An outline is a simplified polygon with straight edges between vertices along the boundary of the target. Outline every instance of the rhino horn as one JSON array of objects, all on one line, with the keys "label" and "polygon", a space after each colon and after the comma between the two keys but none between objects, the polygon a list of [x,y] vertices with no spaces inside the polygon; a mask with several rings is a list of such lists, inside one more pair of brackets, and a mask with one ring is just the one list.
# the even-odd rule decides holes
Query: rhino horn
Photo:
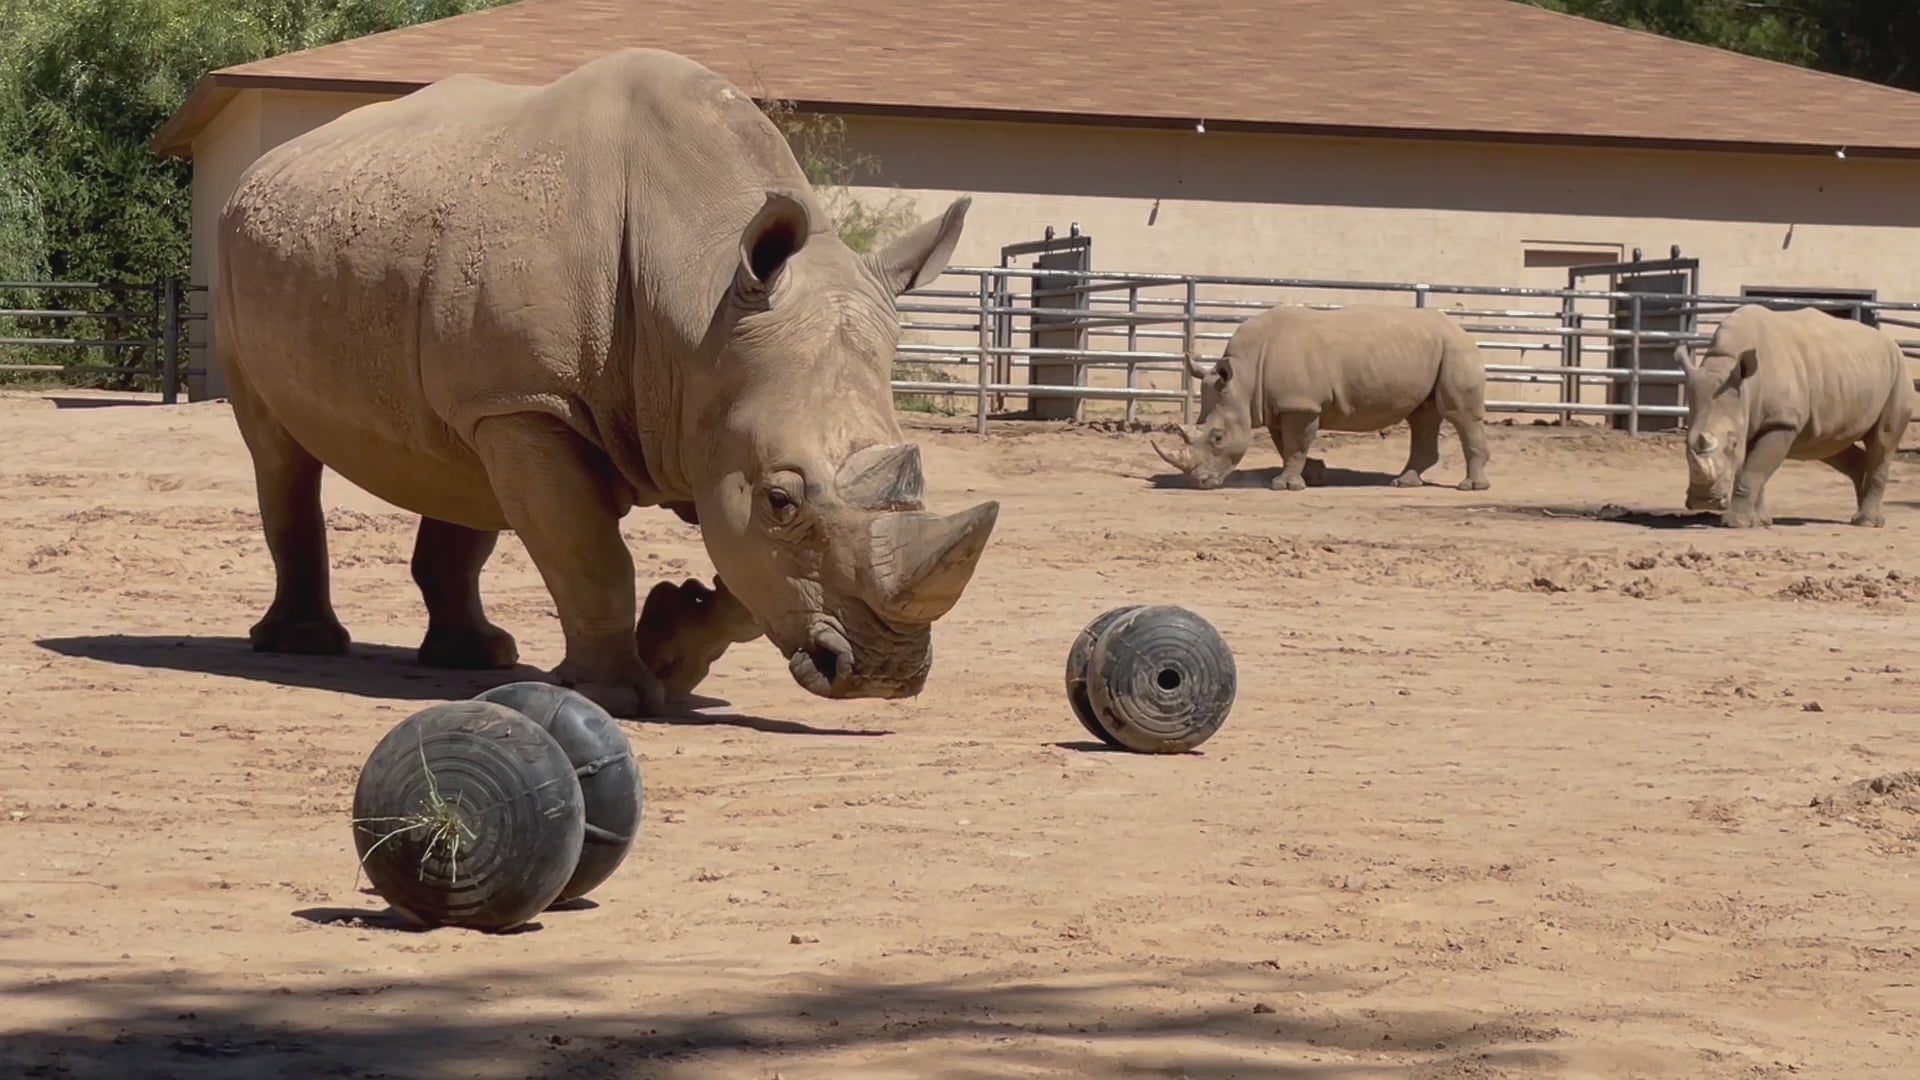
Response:
[{"label": "rhino horn", "polygon": [[917,511],[923,507],[924,483],[919,448],[914,443],[867,447],[850,456],[839,471],[837,481],[839,497],[850,506],[877,511]]},{"label": "rhino horn", "polygon": [[870,529],[871,602],[875,611],[890,622],[902,625],[927,625],[946,614],[959,600],[972,575],[997,520],[999,502],[990,501],[951,515],[911,512],[884,514],[873,520]]},{"label": "rhino horn", "polygon": [[1197,466],[1191,446],[1192,437],[1184,427],[1177,430],[1182,440],[1180,445],[1171,452],[1163,446],[1158,439],[1150,440],[1150,444],[1156,453],[1163,461],[1184,473],[1193,471]]}]

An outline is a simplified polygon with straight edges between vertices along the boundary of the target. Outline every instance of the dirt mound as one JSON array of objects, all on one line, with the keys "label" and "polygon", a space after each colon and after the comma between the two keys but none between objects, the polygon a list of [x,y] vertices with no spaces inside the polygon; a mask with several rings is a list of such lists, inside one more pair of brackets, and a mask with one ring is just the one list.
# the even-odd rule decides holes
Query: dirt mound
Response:
[{"label": "dirt mound", "polygon": [[1851,575],[1818,577],[1807,575],[1798,577],[1774,595],[1780,599],[1826,603],[1862,602],[1899,604],[1920,598],[1920,576],[1896,570],[1857,572]]},{"label": "dirt mound", "polygon": [[1836,792],[1815,797],[1809,804],[1818,817],[1857,825],[1868,833],[1874,847],[1885,854],[1909,854],[1920,850],[1920,771],[1907,770],[1857,781]]}]

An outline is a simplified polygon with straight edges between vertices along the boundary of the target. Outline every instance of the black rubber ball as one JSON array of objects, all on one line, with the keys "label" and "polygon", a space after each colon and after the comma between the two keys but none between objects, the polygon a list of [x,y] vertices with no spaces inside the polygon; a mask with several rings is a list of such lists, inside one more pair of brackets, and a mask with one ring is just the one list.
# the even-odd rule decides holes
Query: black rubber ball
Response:
[{"label": "black rubber ball", "polygon": [[535,680],[501,685],[474,697],[512,708],[546,729],[566,752],[578,779],[584,799],[586,826],[577,864],[556,903],[583,897],[610,877],[627,855],[639,831],[643,805],[643,788],[638,764],[617,721],[603,708],[575,690]]},{"label": "black rubber ball", "polygon": [[1088,702],[1097,723],[1119,744],[1131,750],[1149,753],[1180,753],[1202,744],[1218,730],[1233,705],[1238,681],[1232,652],[1215,628],[1198,614],[1178,606],[1153,605],[1123,611],[1099,631],[1089,650],[1086,681]]},{"label": "black rubber ball", "polygon": [[401,721],[377,744],[362,769],[353,802],[355,846],[372,886],[398,913],[423,926],[448,925],[495,931],[515,928],[553,904],[574,871],[585,830],[584,798],[565,750],[543,727],[511,708],[488,702],[466,701],[431,706]]},{"label": "black rubber ball", "polygon": [[1095,718],[1087,685],[1089,662],[1093,646],[1102,632],[1120,616],[1138,609],[1142,605],[1123,605],[1104,612],[1089,623],[1076,637],[1067,655],[1065,674],[1066,693],[1073,713],[1087,731],[1106,744],[1120,748],[1125,747]]}]

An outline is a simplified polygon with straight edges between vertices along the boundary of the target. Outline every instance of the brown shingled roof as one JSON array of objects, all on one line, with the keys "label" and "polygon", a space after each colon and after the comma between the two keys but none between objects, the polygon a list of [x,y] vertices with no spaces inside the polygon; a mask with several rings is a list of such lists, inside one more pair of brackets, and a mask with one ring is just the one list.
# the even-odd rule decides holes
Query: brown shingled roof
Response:
[{"label": "brown shingled roof", "polygon": [[164,153],[186,153],[193,136],[238,88],[265,87],[404,92],[458,72],[538,85],[616,47],[649,46],[687,54],[753,93],[782,97],[818,111],[987,117],[1032,121],[1190,126],[1200,119],[1216,130],[1263,130],[1830,153],[1843,146],[1850,156],[1920,156],[1920,95],[1608,26],[1504,0],[1092,0],[1044,7],[1020,0],[523,0],[516,4],[225,69],[209,75],[155,141]]}]

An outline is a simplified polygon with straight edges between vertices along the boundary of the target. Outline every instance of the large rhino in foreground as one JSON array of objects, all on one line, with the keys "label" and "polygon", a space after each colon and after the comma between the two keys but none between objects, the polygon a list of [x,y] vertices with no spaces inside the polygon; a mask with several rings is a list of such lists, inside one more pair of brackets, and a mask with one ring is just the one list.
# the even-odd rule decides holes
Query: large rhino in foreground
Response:
[{"label": "large rhino in foreground", "polygon": [[1912,416],[1915,393],[1900,344],[1878,329],[1808,307],[1780,311],[1751,303],[1726,314],[1699,358],[1682,342],[1675,350],[1686,381],[1688,408],[1686,455],[1689,477],[1685,506],[1690,510],[1720,511],[1727,527],[1763,527],[1772,524],[1765,501],[1766,482],[1787,459],[1824,461],[1853,481],[1858,507],[1852,525],[1883,527],[1882,501],[1891,465]]},{"label": "large rhino in foreground", "polygon": [[[259,651],[330,655],[350,642],[332,607],[319,484],[324,465],[384,500],[422,515],[411,567],[429,613],[419,661],[447,668],[501,668],[518,661],[515,640],[485,617],[477,581],[502,529],[518,534],[553,596],[566,652],[554,675],[623,717],[659,713],[669,691],[689,691],[730,644],[769,636],[804,689],[832,699],[915,695],[930,671],[930,625],[958,602],[997,520],[997,502],[945,516],[923,512],[920,456],[899,430],[888,383],[898,335],[895,298],[944,272],[971,200],[962,198],[876,255],[859,256],[839,241],[782,135],[746,95],[706,68],[667,52],[628,49],[592,62],[544,87],[522,88],[454,76],[398,100],[366,106],[266,153],[246,172],[219,219],[218,348],[254,471],[277,592],[250,636]],[[713,586],[659,583],[636,618],[635,569],[618,524],[632,506],[664,506],[698,527],[718,575]]]},{"label": "large rhino in foreground", "polygon": [[1188,370],[1202,385],[1202,407],[1197,425],[1180,428],[1181,443],[1168,447],[1152,442],[1157,454],[1204,489],[1220,487],[1248,450],[1254,428],[1267,428],[1285,464],[1271,486],[1285,490],[1303,490],[1309,451],[1318,431],[1376,432],[1405,420],[1411,428],[1410,455],[1394,486],[1421,486],[1423,473],[1439,461],[1439,431],[1443,420],[1454,427],[1463,446],[1467,474],[1459,490],[1486,490],[1489,454],[1484,428],[1484,364],[1478,348],[1456,321],[1436,309],[1360,305],[1331,310],[1276,306],[1246,320],[1229,339],[1223,355],[1210,372],[1189,357]]}]

